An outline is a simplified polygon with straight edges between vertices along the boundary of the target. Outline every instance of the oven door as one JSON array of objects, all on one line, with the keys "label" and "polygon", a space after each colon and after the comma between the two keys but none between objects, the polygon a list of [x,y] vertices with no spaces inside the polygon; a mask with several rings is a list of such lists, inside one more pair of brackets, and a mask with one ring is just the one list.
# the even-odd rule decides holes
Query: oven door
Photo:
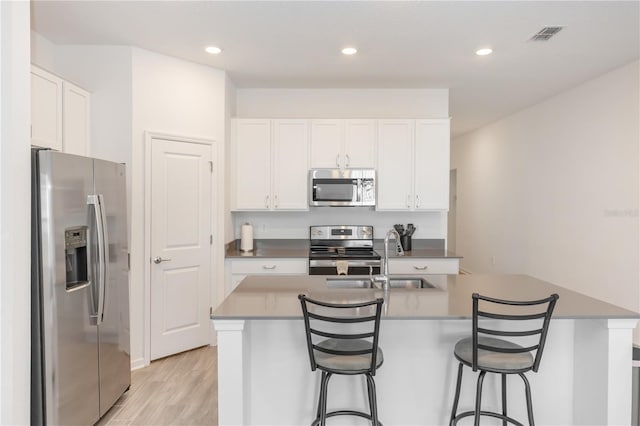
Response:
[{"label": "oven door", "polygon": [[368,275],[371,273],[375,275],[380,274],[380,265],[381,261],[377,259],[309,259],[309,275],[338,275],[338,261],[343,260],[347,262],[348,266],[346,275]]}]

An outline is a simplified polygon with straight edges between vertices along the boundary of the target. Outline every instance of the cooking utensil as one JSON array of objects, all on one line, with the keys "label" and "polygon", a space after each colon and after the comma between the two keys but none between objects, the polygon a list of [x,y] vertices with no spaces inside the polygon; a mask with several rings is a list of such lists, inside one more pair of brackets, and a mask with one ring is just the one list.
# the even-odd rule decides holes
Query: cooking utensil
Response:
[{"label": "cooking utensil", "polygon": [[396,224],[395,223],[394,228],[398,233],[400,236],[404,235],[405,229],[404,231],[404,226],[400,224]]},{"label": "cooking utensil", "polygon": [[407,236],[412,236],[416,229],[413,224],[409,223],[407,226],[406,233]]}]

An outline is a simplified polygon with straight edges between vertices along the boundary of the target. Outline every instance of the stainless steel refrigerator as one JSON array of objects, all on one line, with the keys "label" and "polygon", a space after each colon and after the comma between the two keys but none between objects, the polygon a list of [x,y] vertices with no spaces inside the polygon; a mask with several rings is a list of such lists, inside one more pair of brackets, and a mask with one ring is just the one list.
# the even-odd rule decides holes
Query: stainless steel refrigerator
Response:
[{"label": "stainless steel refrigerator", "polygon": [[125,165],[46,150],[32,149],[32,328],[31,423],[35,425],[91,425],[97,422],[130,386],[130,369],[128,256],[125,183]]}]

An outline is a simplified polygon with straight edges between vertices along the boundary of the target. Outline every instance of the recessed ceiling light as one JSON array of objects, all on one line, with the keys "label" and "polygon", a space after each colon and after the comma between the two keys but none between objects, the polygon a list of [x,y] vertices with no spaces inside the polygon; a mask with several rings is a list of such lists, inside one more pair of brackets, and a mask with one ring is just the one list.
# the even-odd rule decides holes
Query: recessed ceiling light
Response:
[{"label": "recessed ceiling light", "polygon": [[208,46],[210,47],[206,47],[205,50],[207,53],[214,54],[218,54],[222,52],[222,49],[216,46]]},{"label": "recessed ceiling light", "polygon": [[491,54],[494,51],[490,48],[482,48],[474,52],[477,54],[475,55],[483,56]]},{"label": "recessed ceiling light", "polygon": [[342,49],[342,53],[346,55],[352,55],[356,53],[357,53],[357,49],[353,47],[347,47]]}]

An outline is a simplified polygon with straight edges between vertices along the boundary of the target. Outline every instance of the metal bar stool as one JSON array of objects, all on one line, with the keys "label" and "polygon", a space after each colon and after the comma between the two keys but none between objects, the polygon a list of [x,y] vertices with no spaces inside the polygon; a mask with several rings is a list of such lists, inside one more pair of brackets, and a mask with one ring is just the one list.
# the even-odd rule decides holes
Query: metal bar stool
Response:
[{"label": "metal bar stool", "polygon": [[[501,419],[504,426],[508,423],[523,425],[507,415],[507,401],[506,376],[512,374],[517,374],[524,382],[529,425],[534,425],[530,385],[524,373],[530,371],[537,372],[540,364],[551,316],[559,296],[555,293],[544,299],[529,301],[514,301],[491,298],[474,293],[472,297],[473,303],[472,336],[461,340],[455,345],[454,354],[459,363],[455,396],[450,421],[450,426],[456,425],[459,420],[465,417],[474,416],[474,426],[480,425],[480,416],[489,416]],[[502,384],[502,413],[481,410],[482,388],[484,378],[487,372],[501,374]],[[457,413],[464,364],[474,371],[480,371],[477,381],[475,410]],[[505,331],[501,329],[491,328],[486,324],[479,325],[478,317],[510,321],[519,325],[516,331]],[[519,343],[494,337],[487,337],[483,335],[515,338]],[[482,310],[478,307],[482,301]]]},{"label": "metal bar stool", "polygon": [[[327,418],[342,415],[353,415],[369,419],[374,426],[380,425],[377,414],[376,392],[374,378],[376,370],[383,364],[383,352],[378,346],[378,338],[383,298],[359,303],[339,304],[312,300],[302,294],[298,296],[303,311],[309,357],[312,371],[322,370],[321,383],[316,417],[311,426],[319,425],[324,426]],[[364,375],[366,379],[370,413],[351,410],[342,410],[327,412],[327,393],[329,380],[333,374],[344,375]]]}]

